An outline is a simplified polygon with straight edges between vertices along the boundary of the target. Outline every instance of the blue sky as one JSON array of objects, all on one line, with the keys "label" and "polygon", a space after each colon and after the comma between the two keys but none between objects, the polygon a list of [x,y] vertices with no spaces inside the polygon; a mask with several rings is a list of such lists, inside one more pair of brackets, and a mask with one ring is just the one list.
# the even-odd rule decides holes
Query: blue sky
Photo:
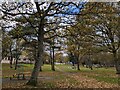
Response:
[{"label": "blue sky", "polygon": [[77,7],[74,5],[69,5],[68,8],[69,8],[66,12],[66,13],[71,14],[79,14],[82,8],[85,8],[82,6],[86,3],[84,2],[78,2],[80,3],[78,7]]},{"label": "blue sky", "polygon": [[66,13],[62,14],[58,14],[54,16],[60,16],[61,17],[62,16],[75,14],[79,14],[82,9],[83,7],[84,9],[84,4],[86,4],[86,2],[79,2],[79,6],[77,8],[76,6],[71,4],[72,5],[69,5],[67,9],[64,11]]}]

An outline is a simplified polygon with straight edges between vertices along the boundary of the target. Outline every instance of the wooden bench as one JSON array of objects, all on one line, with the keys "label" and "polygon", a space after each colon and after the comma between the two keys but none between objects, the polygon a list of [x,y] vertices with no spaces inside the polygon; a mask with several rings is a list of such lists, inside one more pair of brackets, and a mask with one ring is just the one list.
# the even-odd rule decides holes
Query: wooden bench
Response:
[{"label": "wooden bench", "polygon": [[19,80],[25,80],[25,74],[23,73],[16,73],[18,74],[14,74],[11,78],[10,76],[10,80],[14,79],[12,78],[17,78]]}]

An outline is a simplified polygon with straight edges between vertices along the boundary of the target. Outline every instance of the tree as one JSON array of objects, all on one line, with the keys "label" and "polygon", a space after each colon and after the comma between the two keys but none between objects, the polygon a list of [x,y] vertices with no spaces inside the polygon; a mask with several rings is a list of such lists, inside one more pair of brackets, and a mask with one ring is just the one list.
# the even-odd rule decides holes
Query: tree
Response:
[{"label": "tree", "polygon": [[[0,56],[2,56],[2,31],[0,26]],[[2,60],[2,57],[0,57],[1,61],[0,59],[0,64]]]},{"label": "tree", "polygon": [[57,53],[56,52],[55,57],[56,62],[63,63],[64,62],[63,57],[63,53],[59,52],[61,53]]},{"label": "tree", "polygon": [[8,57],[8,58],[10,61],[10,68],[12,68],[12,64],[13,56],[12,52],[14,41],[13,43],[12,38],[7,34],[9,33],[3,30],[2,33],[3,31],[2,36],[2,58]]},{"label": "tree", "polygon": [[[103,4],[101,8],[102,8],[103,13],[101,13],[96,15],[96,20],[94,17],[95,21],[95,25],[94,23],[95,30],[97,30],[97,34],[96,32],[97,35],[100,39],[101,45],[104,45],[102,46],[108,48],[109,52],[111,52],[113,54],[113,58],[115,63],[116,69],[116,73],[120,73],[119,62],[117,54],[120,47],[120,35],[119,28],[120,30],[119,25],[119,19],[120,19],[119,17],[118,10],[117,8],[110,5]],[[108,8],[109,8],[109,12],[108,10],[107,13],[105,13],[103,12],[106,12],[107,9]],[[99,8],[98,12],[100,10]]]},{"label": "tree", "polygon": [[[72,13],[68,12],[67,11],[69,5],[74,5],[79,8],[81,7],[76,6],[78,5],[71,2],[58,2],[60,3],[50,2],[52,3],[40,2],[40,3],[35,0],[34,4],[36,5],[34,7],[30,2],[24,3],[6,3],[2,4],[1,10],[4,14],[3,18],[6,19],[7,15],[8,17],[12,17],[8,19],[11,20],[15,21],[14,17],[16,18],[20,16],[21,16],[26,19],[24,21],[23,19],[24,24],[21,25],[25,26],[28,22],[29,24],[34,31],[36,31],[37,35],[37,42],[38,46],[37,59],[36,57],[34,68],[30,79],[27,84],[30,85],[36,85],[37,83],[37,79],[39,74],[39,70],[41,65],[41,62],[43,58],[43,53],[44,47],[43,49],[44,36],[46,32],[50,32],[49,31],[45,31],[44,29],[46,24],[45,21],[47,17],[54,16],[58,14],[71,14],[72,16]],[[36,22],[37,20],[37,24],[35,24]]]},{"label": "tree", "polygon": [[[93,49],[93,45],[94,39],[92,35],[93,35],[95,34],[92,28],[85,22],[87,20],[85,20],[81,17],[82,18],[78,18],[78,23],[67,29],[69,30],[65,31],[68,36],[67,35],[67,40],[68,52],[72,53],[72,56],[76,58],[73,60],[76,60],[77,65],[77,69],[80,70],[79,68],[79,64],[83,56],[87,54],[89,55],[93,50],[91,49]],[[90,64],[89,66],[91,66]],[[80,20],[81,19],[83,20]],[[90,58],[89,59],[90,61]]]},{"label": "tree", "polygon": [[[116,71],[118,73],[120,73],[119,62],[117,54],[120,47],[120,40],[119,19],[120,19],[119,16],[119,9],[117,7],[117,3],[98,3],[98,6],[94,7],[91,11],[89,11],[90,14],[88,16],[86,15],[82,17],[87,20],[86,21],[86,22],[93,27],[93,28],[96,33],[96,35],[94,35],[95,41],[97,47],[102,47],[104,51],[105,47],[108,51],[109,53],[110,51],[113,55],[114,63],[115,61]],[[86,9],[92,7],[89,5],[93,3],[89,3],[88,5],[87,3],[85,10],[84,8],[83,12],[86,12]]]},{"label": "tree", "polygon": [[2,49],[3,53],[2,52],[3,55],[2,56],[3,58],[8,56],[11,50],[12,41],[10,37],[6,34],[4,33],[6,32],[3,32],[2,45],[3,49],[2,47],[3,51]]},{"label": "tree", "polygon": [[15,71],[17,69],[18,65],[18,61],[24,47],[22,47],[23,42],[23,38],[24,32],[22,32],[22,27],[20,25],[16,25],[18,26],[14,27],[9,31],[8,32],[9,37],[11,37],[11,39],[14,43],[14,47],[12,51],[11,52],[11,56],[13,51],[14,57],[16,59],[15,64]]}]

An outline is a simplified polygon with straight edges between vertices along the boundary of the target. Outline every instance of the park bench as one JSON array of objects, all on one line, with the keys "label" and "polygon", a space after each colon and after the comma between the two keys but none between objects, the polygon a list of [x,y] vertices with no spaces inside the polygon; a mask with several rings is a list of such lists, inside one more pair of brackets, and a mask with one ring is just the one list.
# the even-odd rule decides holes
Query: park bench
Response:
[{"label": "park bench", "polygon": [[12,78],[17,78],[19,80],[25,80],[25,74],[23,73],[18,73],[14,74],[11,78],[10,76],[10,80],[14,79]]},{"label": "park bench", "polygon": [[18,64],[17,68],[18,66],[18,68],[16,73],[10,77],[10,80],[14,79],[12,78],[17,78],[19,80],[25,80],[25,73],[23,72],[23,68],[21,67],[24,67],[20,64]]}]

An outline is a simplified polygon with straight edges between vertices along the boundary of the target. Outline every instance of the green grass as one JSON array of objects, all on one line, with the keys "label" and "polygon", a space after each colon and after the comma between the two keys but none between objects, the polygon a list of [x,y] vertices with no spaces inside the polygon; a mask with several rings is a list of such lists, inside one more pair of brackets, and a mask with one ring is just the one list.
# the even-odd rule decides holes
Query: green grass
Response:
[{"label": "green grass", "polygon": [[82,70],[78,71],[69,67],[72,67],[69,65],[58,65],[56,66],[67,72],[77,72],[85,76],[88,76],[89,78],[93,78],[97,80],[97,81],[101,81],[113,84],[118,84],[118,78],[116,74],[115,68],[107,68],[109,69],[103,68],[93,68],[93,70],[91,70],[88,68],[80,67],[80,69]]},{"label": "green grass", "polygon": [[21,64],[22,66],[27,67],[33,68],[34,65],[32,64]]},{"label": "green grass", "polygon": [[46,64],[42,66],[43,73],[44,72],[51,72],[51,65]]},{"label": "green grass", "polygon": [[56,65],[56,67],[57,67],[61,70],[65,72],[77,72],[77,70],[71,68],[73,67],[71,65],[67,65],[63,64],[61,65]]},{"label": "green grass", "polygon": [[96,79],[97,81],[101,81],[113,84],[118,84],[118,78],[115,72],[115,69],[113,68],[106,69],[104,68],[98,68],[100,69],[95,69],[91,71],[87,70],[83,71],[85,70],[82,70],[82,74],[88,76],[88,77]]},{"label": "green grass", "polygon": [[117,78],[103,76],[89,76],[91,75],[87,76],[95,79],[98,81],[102,81],[113,84],[118,84],[118,78],[116,77]]},{"label": "green grass", "polygon": [[31,72],[33,68],[33,65],[27,64],[22,64],[22,66],[16,70],[15,71],[14,66],[13,64],[13,68],[10,68],[9,64],[2,64],[2,77],[9,77],[15,74],[15,73],[24,72]]}]

